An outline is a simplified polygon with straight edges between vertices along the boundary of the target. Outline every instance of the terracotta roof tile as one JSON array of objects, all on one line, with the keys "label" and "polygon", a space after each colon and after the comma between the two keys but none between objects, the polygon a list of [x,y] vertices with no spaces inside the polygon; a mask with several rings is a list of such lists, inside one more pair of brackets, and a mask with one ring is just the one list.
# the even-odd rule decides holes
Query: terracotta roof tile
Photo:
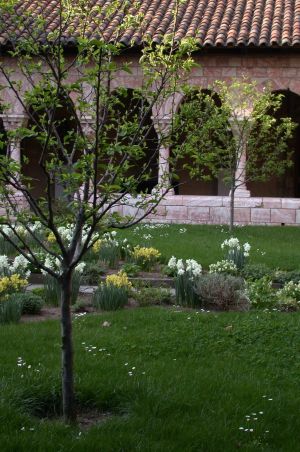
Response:
[{"label": "terracotta roof tile", "polygon": [[[175,28],[177,40],[187,37],[195,37],[200,46],[213,47],[227,47],[250,46],[259,47],[282,46],[300,46],[300,0],[187,0],[179,5],[177,21]],[[173,12],[175,0],[140,0],[138,5],[132,0],[132,7],[128,10],[133,14],[143,13],[144,18],[142,24],[138,29],[131,27],[124,31],[118,38],[127,45],[142,45],[144,38],[149,37],[156,42],[160,42],[163,36],[174,30],[174,17]],[[110,40],[116,39],[116,29],[123,19],[121,8],[108,16],[106,12],[112,0],[90,0],[91,4],[99,7],[96,21],[92,14],[86,32],[88,37],[103,35],[105,39]],[[19,15],[24,15],[24,11],[30,13],[29,24],[34,22],[34,15],[42,14],[47,23],[47,31],[53,31],[58,26],[59,18],[59,0],[18,0],[16,10]],[[4,44],[16,34],[9,17],[2,17],[0,37],[0,43]],[[65,37],[67,41],[77,37],[76,29],[78,22],[74,21],[73,29],[66,30]],[[20,36],[27,31],[19,29],[17,34]]]}]

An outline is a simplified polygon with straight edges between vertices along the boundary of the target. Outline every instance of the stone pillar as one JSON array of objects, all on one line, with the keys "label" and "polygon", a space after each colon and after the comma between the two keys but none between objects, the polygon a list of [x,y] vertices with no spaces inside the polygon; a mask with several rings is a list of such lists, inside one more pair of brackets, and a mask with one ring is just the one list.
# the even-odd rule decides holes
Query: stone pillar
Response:
[{"label": "stone pillar", "polygon": [[[15,115],[9,114],[2,114],[0,117],[2,118],[5,131],[8,132],[8,136],[7,156],[16,161],[20,166],[21,171],[21,140],[18,136],[10,137],[9,132],[13,132],[20,128],[25,126],[27,119],[26,115],[13,114]],[[15,191],[13,196],[19,204],[25,207],[26,203],[25,198],[23,193],[19,191]]]},{"label": "stone pillar", "polygon": [[238,157],[239,160],[236,171],[236,179],[238,182],[238,186],[235,192],[235,197],[250,197],[251,195],[250,191],[246,188],[246,159],[247,143],[242,141],[240,134],[240,130],[238,126],[231,121],[231,129],[234,136],[239,144]]},{"label": "stone pillar", "polygon": [[[164,139],[169,132],[170,131],[171,119],[169,116],[158,118],[152,118],[157,135],[160,142],[159,154],[158,171],[158,185],[161,191],[170,187],[170,167],[169,163],[170,153],[170,148],[164,144]],[[170,195],[174,195],[174,189],[170,188],[167,194]]]}]

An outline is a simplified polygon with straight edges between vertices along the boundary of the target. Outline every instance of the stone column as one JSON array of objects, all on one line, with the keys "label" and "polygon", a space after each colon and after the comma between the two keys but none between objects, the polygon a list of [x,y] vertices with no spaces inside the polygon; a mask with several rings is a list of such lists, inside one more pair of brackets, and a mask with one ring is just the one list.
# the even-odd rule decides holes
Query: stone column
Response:
[{"label": "stone column", "polygon": [[[86,115],[85,116],[81,116],[80,121],[83,132],[88,142],[92,142],[94,137],[94,133],[93,127],[92,127],[95,121],[93,120],[92,116]],[[75,193],[75,199],[79,200],[77,201],[82,200],[83,195],[84,185],[82,185],[77,193]],[[83,150],[84,154],[87,151]]]},{"label": "stone column", "polygon": [[236,138],[237,142],[240,143],[240,148],[238,151],[238,155],[239,159],[236,171],[236,179],[239,183],[239,185],[235,191],[235,197],[250,197],[251,195],[250,191],[246,188],[246,161],[247,143],[242,141],[242,139],[240,135],[240,131],[238,126],[231,121],[231,129],[233,134]]},{"label": "stone column", "polygon": [[[159,157],[158,168],[158,185],[161,191],[170,187],[170,167],[169,163],[170,153],[170,148],[164,144],[164,139],[170,130],[171,121],[171,117],[166,116],[159,118],[153,118],[153,121],[156,132],[160,141]],[[174,195],[174,189],[172,188],[168,190],[168,195]]]},{"label": "stone column", "polygon": [[[18,136],[10,137],[9,132],[13,132],[20,128],[25,126],[27,119],[26,115],[18,114],[2,114],[0,116],[2,120],[5,131],[8,132],[8,136],[7,156],[14,160],[18,163],[20,167],[21,172],[21,140]],[[15,191],[13,195],[17,202],[24,207],[26,206],[25,198],[23,193],[19,191]]]}]

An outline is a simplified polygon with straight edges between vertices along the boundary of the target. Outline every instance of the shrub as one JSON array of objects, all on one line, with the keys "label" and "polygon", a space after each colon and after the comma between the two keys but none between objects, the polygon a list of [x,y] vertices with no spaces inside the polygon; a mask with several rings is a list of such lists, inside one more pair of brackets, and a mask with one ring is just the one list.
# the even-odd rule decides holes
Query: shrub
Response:
[{"label": "shrub", "polygon": [[194,289],[202,306],[206,308],[229,311],[227,310],[247,310],[249,307],[249,300],[246,295],[245,290],[245,283],[243,279],[229,275],[215,273],[203,275],[196,281]]},{"label": "shrub", "polygon": [[251,306],[258,308],[270,308],[275,306],[278,300],[277,295],[275,290],[272,286],[272,280],[267,276],[262,278],[254,281],[247,282],[247,293],[250,300]]},{"label": "shrub", "polygon": [[209,266],[209,273],[224,273],[233,275],[237,275],[238,269],[236,265],[233,261],[229,260],[221,260],[223,261],[218,261],[218,262]]},{"label": "shrub", "polygon": [[246,280],[255,280],[260,279],[266,276],[272,279],[273,271],[264,264],[247,264],[242,269],[240,273]]},{"label": "shrub", "polygon": [[279,300],[283,300],[290,299],[297,301],[295,302],[300,302],[300,281],[299,283],[295,283],[292,281],[290,281],[285,284],[283,288],[277,291],[277,296]]},{"label": "shrub", "polygon": [[36,315],[40,314],[41,310],[43,306],[43,299],[39,296],[29,292],[25,292],[27,293],[18,294],[18,296],[22,304],[22,314]]},{"label": "shrub", "polygon": [[293,271],[276,271],[273,276],[274,282],[277,282],[281,284],[284,284],[290,281],[296,283],[300,282],[300,270],[295,270]]},{"label": "shrub", "polygon": [[18,300],[12,299],[6,299],[8,300],[4,300],[0,301],[0,324],[17,323],[18,323],[21,317],[22,311],[22,305]]},{"label": "shrub", "polygon": [[140,306],[163,305],[161,304],[171,304],[174,298],[171,293],[170,289],[154,287],[145,287],[135,292],[134,295],[135,300],[139,303]]},{"label": "shrub", "polygon": [[132,263],[127,263],[122,266],[122,271],[126,273],[128,276],[133,277],[137,276],[137,274],[141,271],[141,267],[139,265]]},{"label": "shrub", "polygon": [[108,311],[113,311],[121,308],[125,306],[128,302],[128,292],[125,287],[119,287],[112,285],[101,284],[96,290],[93,295],[92,302],[93,306],[97,309]]},{"label": "shrub", "polygon": [[161,255],[161,253],[156,249],[152,247],[145,247],[135,246],[132,252],[132,260],[144,270],[147,271],[151,270],[151,269],[158,261]]},{"label": "shrub", "polygon": [[44,287],[36,287],[31,290],[31,293],[40,297],[43,299],[45,298],[45,291]]},{"label": "shrub", "polygon": [[88,262],[85,267],[83,273],[81,283],[84,284],[90,285],[91,284],[96,284],[96,286],[99,282],[99,277],[104,274],[106,269],[104,264],[100,262]]}]

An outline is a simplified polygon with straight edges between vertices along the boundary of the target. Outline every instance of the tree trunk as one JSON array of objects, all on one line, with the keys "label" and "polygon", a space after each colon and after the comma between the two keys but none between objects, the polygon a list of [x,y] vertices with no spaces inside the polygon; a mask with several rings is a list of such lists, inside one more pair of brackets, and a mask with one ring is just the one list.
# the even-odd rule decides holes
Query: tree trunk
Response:
[{"label": "tree trunk", "polygon": [[234,185],[231,186],[230,197],[230,223],[229,228],[230,232],[232,232],[234,227],[234,209],[235,193],[235,189]]},{"label": "tree trunk", "polygon": [[63,414],[64,418],[67,423],[72,423],[76,421],[75,397],[74,390],[73,361],[72,325],[71,314],[71,281],[72,275],[69,271],[67,274],[63,275],[60,281],[61,287],[61,326],[62,348],[62,386],[63,408]]}]

